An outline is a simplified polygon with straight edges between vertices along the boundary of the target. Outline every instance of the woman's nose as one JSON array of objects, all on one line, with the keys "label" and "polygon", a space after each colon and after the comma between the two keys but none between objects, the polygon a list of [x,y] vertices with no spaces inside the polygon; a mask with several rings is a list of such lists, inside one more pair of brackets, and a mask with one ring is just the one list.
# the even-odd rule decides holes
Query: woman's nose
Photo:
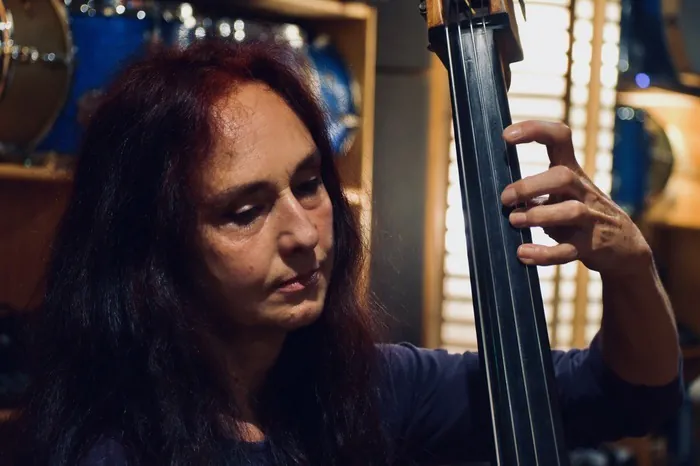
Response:
[{"label": "woman's nose", "polygon": [[310,212],[304,208],[294,196],[288,196],[282,204],[283,214],[279,217],[281,228],[279,240],[281,249],[287,252],[292,252],[299,249],[314,249],[318,243],[319,237],[317,228],[310,215]]}]

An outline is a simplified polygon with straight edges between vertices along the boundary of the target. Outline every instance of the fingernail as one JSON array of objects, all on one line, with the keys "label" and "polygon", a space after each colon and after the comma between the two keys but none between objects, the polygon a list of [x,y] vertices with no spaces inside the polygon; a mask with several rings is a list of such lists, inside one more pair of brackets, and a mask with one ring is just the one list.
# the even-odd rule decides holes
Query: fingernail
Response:
[{"label": "fingernail", "polygon": [[515,190],[511,187],[507,188],[503,191],[501,199],[503,204],[507,206],[513,205],[516,203],[517,199],[517,194]]},{"label": "fingernail", "polygon": [[525,224],[527,220],[527,216],[525,213],[521,212],[512,212],[509,217],[509,220],[512,225],[518,227],[516,226],[521,226]]},{"label": "fingernail", "polygon": [[510,126],[504,130],[504,136],[512,141],[516,140],[520,138],[522,134],[522,129],[518,126]]},{"label": "fingernail", "polygon": [[530,244],[522,244],[518,249],[518,256],[521,262],[527,265],[533,265],[536,263],[534,259],[527,256],[534,252],[536,248]]}]

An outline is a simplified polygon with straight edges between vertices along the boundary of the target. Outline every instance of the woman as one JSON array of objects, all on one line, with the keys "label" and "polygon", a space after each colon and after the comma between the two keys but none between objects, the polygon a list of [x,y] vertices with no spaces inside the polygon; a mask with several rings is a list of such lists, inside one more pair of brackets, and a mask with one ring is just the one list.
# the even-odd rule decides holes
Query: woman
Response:
[{"label": "woman", "polygon": [[[203,43],[184,51],[164,51],[130,67],[109,91],[88,128],[75,178],[74,193],[54,245],[43,316],[37,340],[41,361],[21,423],[21,465],[252,464],[374,465],[447,463],[489,457],[491,436],[487,392],[474,354],[455,355],[403,345],[378,345],[378,312],[363,292],[360,273],[364,258],[360,236],[335,170],[321,112],[307,86],[302,69],[287,50],[267,45],[230,45]],[[576,169],[569,133],[563,125],[530,122],[512,127],[505,137],[513,143],[537,140],[548,145],[556,168],[513,185],[503,193],[504,204],[514,204],[547,193],[562,196],[563,202],[514,212],[511,219],[516,226],[545,225],[564,242],[552,249],[534,246],[520,250],[523,262],[540,264],[582,260],[607,280],[605,327],[589,350],[553,353],[568,445],[574,447],[647,432],[672,413],[679,401],[678,351],[673,322],[662,291],[654,277],[648,247],[631,221]],[[608,283],[624,288],[633,281],[645,289],[620,295]],[[646,347],[650,338],[658,342],[652,360]]]}]

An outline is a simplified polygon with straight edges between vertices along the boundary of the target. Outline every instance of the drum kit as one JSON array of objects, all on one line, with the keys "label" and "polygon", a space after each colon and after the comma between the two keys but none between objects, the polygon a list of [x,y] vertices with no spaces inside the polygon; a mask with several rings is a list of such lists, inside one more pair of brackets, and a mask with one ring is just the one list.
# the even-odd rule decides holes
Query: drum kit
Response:
[{"label": "drum kit", "polygon": [[129,61],[141,57],[151,44],[159,42],[168,46],[184,48],[200,40],[215,38],[228,41],[267,40],[281,41],[300,51],[307,57],[315,90],[326,108],[327,126],[336,155],[346,154],[353,142],[358,127],[360,102],[357,82],[327,36],[319,35],[311,39],[298,25],[262,22],[245,18],[215,18],[198,14],[189,3],[170,4],[149,0],[0,0],[0,158],[5,161],[21,161],[26,164],[47,154],[73,156],[77,154],[82,134],[90,114],[98,103],[101,91]]}]

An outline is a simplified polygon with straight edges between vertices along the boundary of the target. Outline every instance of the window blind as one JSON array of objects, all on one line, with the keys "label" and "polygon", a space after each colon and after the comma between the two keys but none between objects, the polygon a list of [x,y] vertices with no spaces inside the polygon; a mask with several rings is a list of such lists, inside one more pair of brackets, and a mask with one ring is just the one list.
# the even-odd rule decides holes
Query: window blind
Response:
[{"label": "window blind", "polygon": [[[513,65],[509,102],[514,122],[532,119],[567,122],[572,129],[577,159],[601,188],[609,192],[611,177],[615,92],[617,73],[620,7],[619,0],[576,0],[574,9],[570,0],[530,0],[526,3],[528,20],[524,21],[518,7],[516,11],[525,60]],[[477,350],[477,344],[462,211],[454,139],[451,131],[445,226],[440,346],[451,351]],[[542,293],[552,346],[564,349],[581,345],[592,337],[600,322],[602,307],[600,277],[575,263],[538,268]],[[518,146],[522,175],[527,176],[547,170],[549,163],[545,148],[534,143]],[[539,227],[532,230],[534,242],[550,245],[555,244]]]}]

